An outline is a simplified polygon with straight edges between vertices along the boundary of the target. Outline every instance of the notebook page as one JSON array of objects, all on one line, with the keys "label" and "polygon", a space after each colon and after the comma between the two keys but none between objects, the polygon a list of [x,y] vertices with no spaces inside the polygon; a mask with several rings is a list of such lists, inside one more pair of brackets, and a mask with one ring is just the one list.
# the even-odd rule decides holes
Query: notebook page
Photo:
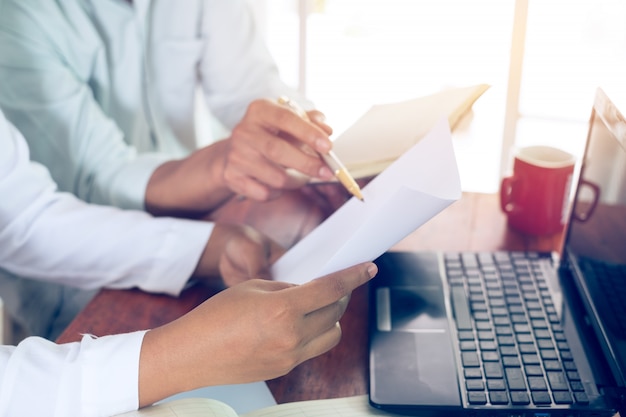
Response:
[{"label": "notebook page", "polygon": [[229,406],[221,401],[205,398],[189,398],[185,399],[176,400],[147,407],[137,411],[132,411],[118,415],[118,417],[237,417],[236,412]]},{"label": "notebook page", "polygon": [[239,417],[355,417],[378,416],[390,416],[392,414],[378,410],[370,406],[366,395],[340,398],[296,402],[281,404],[247,413]]}]

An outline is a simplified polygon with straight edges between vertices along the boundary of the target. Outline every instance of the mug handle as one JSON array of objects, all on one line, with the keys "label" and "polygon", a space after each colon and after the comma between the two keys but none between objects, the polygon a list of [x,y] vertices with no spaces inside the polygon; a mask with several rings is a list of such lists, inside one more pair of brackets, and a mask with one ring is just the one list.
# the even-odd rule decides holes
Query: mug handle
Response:
[{"label": "mug handle", "polygon": [[[589,220],[593,213],[599,201],[600,191],[600,187],[596,184],[592,182],[585,180],[581,180],[580,187],[586,186],[590,188],[593,194],[592,201],[589,207],[586,212],[574,212],[573,217],[579,222],[583,223]],[[578,196],[575,197],[578,198]]]},{"label": "mug handle", "polygon": [[500,189],[500,202],[501,210],[505,213],[511,213],[514,209],[514,204],[511,199],[513,183],[515,182],[515,177],[511,176],[512,177],[506,177],[502,179]]}]

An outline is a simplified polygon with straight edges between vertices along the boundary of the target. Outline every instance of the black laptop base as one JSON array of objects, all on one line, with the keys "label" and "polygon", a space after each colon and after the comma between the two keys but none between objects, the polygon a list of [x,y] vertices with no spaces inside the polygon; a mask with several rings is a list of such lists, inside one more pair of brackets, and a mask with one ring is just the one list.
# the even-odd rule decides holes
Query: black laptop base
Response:
[{"label": "black laptop base", "polygon": [[[606,397],[588,385],[588,369],[578,369],[574,356],[582,356],[581,347],[577,343],[569,344],[566,335],[571,329],[565,329],[561,320],[573,321],[572,317],[551,299],[550,290],[552,277],[545,277],[546,270],[552,270],[552,260],[549,254],[502,253],[492,254],[441,254],[417,252],[388,252],[378,259],[379,274],[370,284],[370,404],[376,408],[400,414],[427,416],[598,416],[612,416],[617,410],[605,403]],[[450,276],[444,278],[441,271],[447,264]],[[511,275],[521,270],[521,281]]]}]

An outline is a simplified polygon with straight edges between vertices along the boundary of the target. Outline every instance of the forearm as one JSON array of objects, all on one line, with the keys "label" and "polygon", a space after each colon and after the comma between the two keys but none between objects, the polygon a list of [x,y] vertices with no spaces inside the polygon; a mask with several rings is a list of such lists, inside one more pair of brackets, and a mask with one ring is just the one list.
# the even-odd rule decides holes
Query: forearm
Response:
[{"label": "forearm", "polygon": [[145,207],[148,212],[155,215],[201,215],[215,209],[233,195],[232,191],[226,185],[223,178],[223,173],[226,160],[228,141],[221,141],[202,149],[198,150],[188,157],[180,160],[175,160],[164,163],[157,168],[149,179],[145,195]]}]

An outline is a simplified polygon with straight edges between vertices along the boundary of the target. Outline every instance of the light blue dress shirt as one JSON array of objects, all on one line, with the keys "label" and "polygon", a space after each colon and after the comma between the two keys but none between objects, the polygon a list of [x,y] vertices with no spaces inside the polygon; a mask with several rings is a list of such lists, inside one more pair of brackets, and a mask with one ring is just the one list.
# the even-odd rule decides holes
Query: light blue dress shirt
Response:
[{"label": "light blue dress shirt", "polygon": [[7,117],[26,137],[34,160],[46,165],[62,191],[69,191],[89,202],[143,210],[146,185],[155,168],[166,160],[186,156],[198,146],[195,130],[196,100],[200,92],[212,114],[228,128],[232,128],[242,117],[249,103],[256,98],[274,98],[284,93],[308,105],[305,99],[281,81],[276,67],[258,31],[246,0],[134,0],[133,6],[122,0],[1,0],[0,5],[0,81],[0,105]]}]

